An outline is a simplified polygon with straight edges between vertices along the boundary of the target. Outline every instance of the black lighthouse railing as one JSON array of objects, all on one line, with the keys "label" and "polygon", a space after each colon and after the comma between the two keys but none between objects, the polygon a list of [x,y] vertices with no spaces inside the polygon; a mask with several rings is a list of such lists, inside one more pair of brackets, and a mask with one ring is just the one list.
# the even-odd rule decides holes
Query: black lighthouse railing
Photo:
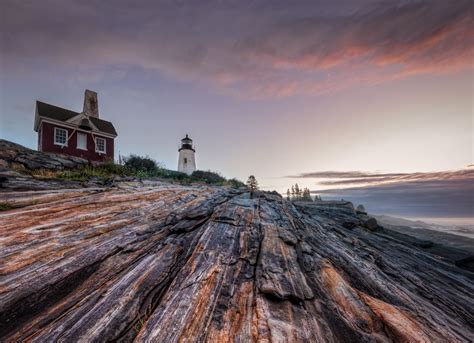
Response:
[{"label": "black lighthouse railing", "polygon": [[195,150],[192,144],[192,139],[188,137],[188,134],[186,134],[186,137],[181,140],[181,145],[179,149],[179,151],[186,149],[190,150],[195,151]]}]

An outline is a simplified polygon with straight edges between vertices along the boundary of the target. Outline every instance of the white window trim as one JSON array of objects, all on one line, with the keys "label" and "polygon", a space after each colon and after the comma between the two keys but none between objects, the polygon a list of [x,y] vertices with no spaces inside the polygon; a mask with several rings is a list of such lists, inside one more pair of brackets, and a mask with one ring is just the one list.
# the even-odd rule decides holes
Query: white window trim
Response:
[{"label": "white window trim", "polygon": [[[54,127],[54,144],[62,147],[66,147],[68,146],[69,136],[68,138],[69,131],[66,129],[58,127]],[[66,132],[66,141],[65,143],[61,143],[56,141],[56,133],[58,130],[62,130]]]},{"label": "white window trim", "polygon": [[[106,139],[101,137],[95,137],[95,151],[100,154],[106,154]],[[104,151],[100,151],[98,148],[97,140],[100,140],[98,139],[103,140],[104,144]]]},{"label": "white window trim", "polygon": [[[76,147],[78,150],[82,150],[86,151],[88,150],[87,145],[87,134],[82,132],[77,132],[77,138]],[[85,136],[85,148],[79,147],[79,136],[81,135]]]}]

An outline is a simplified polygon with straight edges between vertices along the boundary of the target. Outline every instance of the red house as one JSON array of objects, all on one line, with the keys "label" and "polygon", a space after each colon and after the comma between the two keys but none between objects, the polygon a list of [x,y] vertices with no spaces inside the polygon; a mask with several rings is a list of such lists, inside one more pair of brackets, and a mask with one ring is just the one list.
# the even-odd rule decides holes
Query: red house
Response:
[{"label": "red house", "polygon": [[38,101],[36,103],[35,122],[34,129],[38,134],[38,151],[66,154],[79,157],[93,161],[104,161],[114,159],[114,139],[118,135],[112,123],[99,118],[97,93],[86,89],[85,94],[83,111],[79,113]]}]

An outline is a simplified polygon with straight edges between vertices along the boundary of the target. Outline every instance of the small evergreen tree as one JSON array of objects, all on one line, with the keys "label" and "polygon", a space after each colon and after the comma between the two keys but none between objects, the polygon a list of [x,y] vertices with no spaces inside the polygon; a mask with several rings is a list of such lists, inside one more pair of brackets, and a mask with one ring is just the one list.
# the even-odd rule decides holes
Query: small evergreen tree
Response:
[{"label": "small evergreen tree", "polygon": [[309,201],[309,202],[313,201],[311,196],[310,191],[308,188],[304,188],[302,194],[302,199],[300,200],[305,201]]},{"label": "small evergreen tree", "polygon": [[290,201],[291,200],[291,196],[290,189],[287,189],[287,200]]},{"label": "small evergreen tree", "polygon": [[295,200],[298,201],[301,199],[301,191],[298,185],[299,184],[295,184],[294,188],[295,190]]},{"label": "small evergreen tree", "polygon": [[258,190],[258,183],[254,175],[250,175],[247,181],[247,187],[249,188],[251,197],[252,199],[253,197],[254,192]]}]

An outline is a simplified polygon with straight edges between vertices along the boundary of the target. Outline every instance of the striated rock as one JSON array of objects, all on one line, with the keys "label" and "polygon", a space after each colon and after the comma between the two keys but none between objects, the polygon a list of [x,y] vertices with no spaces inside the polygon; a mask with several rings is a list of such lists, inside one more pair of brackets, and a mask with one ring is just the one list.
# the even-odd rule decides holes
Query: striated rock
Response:
[{"label": "striated rock", "polygon": [[61,170],[81,167],[90,164],[87,160],[73,156],[39,152],[34,150],[28,149],[18,144],[5,140],[0,139],[0,168],[13,167],[16,169],[23,169],[34,170],[38,169],[51,170]]},{"label": "striated rock", "polygon": [[474,270],[474,256],[467,256],[469,257],[462,258],[455,261],[455,265],[470,270]]},{"label": "striated rock", "polygon": [[0,191],[26,191],[41,190],[64,189],[65,187],[70,188],[79,188],[83,185],[79,182],[68,182],[53,180],[41,180],[34,178],[30,175],[24,173],[20,173],[9,169],[0,169]]},{"label": "striated rock", "polygon": [[354,221],[344,221],[343,223],[342,221],[342,226],[347,229],[351,230],[357,226],[358,224],[358,222]]},{"label": "striated rock", "polygon": [[272,194],[260,193],[252,199],[246,191],[220,187],[173,185],[161,182],[116,182],[113,187],[73,188],[59,182],[52,189],[0,192],[0,199],[17,207],[0,213],[0,342],[28,341],[33,342],[102,342],[109,341],[132,342],[466,342],[474,340],[473,313],[474,275],[402,241],[365,230],[358,224],[348,231],[344,226],[345,222],[360,223],[360,217],[347,207],[306,205],[298,206]]}]

